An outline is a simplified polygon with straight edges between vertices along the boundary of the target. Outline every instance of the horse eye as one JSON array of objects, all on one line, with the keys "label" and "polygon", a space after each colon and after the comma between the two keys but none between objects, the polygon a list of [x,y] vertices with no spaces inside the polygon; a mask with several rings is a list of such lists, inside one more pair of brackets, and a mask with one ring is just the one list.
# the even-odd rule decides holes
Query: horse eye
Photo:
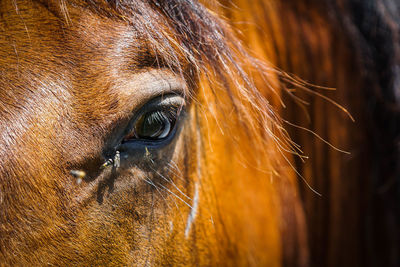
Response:
[{"label": "horse eye", "polygon": [[136,137],[142,139],[162,139],[167,137],[171,131],[175,123],[176,118],[173,116],[168,116],[162,111],[155,111],[144,114],[142,117],[141,116],[135,125],[134,130]]},{"label": "horse eye", "polygon": [[130,151],[135,151],[136,148],[143,145],[148,146],[153,146],[153,148],[159,148],[169,143],[178,131],[180,125],[186,115],[185,108],[185,99],[179,95],[171,93],[154,98],[146,103],[138,110],[137,110],[123,133],[123,137],[119,149]]},{"label": "horse eye", "polygon": [[138,140],[157,140],[166,139],[173,131],[177,120],[178,114],[177,110],[172,108],[169,110],[160,110],[150,111],[141,115],[135,122],[132,132],[125,137],[123,141]]}]

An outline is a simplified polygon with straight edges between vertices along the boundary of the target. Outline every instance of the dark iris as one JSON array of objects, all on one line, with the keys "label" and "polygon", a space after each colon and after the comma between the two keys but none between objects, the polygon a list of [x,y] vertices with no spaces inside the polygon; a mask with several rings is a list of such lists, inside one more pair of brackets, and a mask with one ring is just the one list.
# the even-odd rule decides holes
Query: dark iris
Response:
[{"label": "dark iris", "polygon": [[155,140],[167,138],[174,128],[176,122],[177,116],[176,111],[169,111],[157,110],[155,111],[151,111],[144,114],[136,120],[133,130],[133,132],[126,137],[125,140],[140,139],[151,140]]}]

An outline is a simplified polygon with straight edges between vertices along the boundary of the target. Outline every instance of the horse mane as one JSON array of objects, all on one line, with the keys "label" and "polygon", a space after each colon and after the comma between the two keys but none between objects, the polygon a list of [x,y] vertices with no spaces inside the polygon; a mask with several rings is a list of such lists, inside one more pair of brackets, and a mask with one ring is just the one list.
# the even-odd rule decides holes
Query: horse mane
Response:
[{"label": "horse mane", "polygon": [[303,90],[291,90],[282,97],[287,104],[281,115],[293,123],[307,128],[319,134],[324,138],[350,152],[350,156],[338,153],[323,145],[308,133],[289,127],[288,131],[295,142],[302,146],[306,155],[312,155],[306,163],[295,157],[296,168],[323,197],[319,198],[301,183],[299,184],[307,219],[310,250],[311,266],[361,265],[366,266],[397,266],[399,257],[399,242],[391,237],[399,235],[395,225],[399,225],[400,209],[390,204],[399,200],[399,170],[397,166],[399,161],[398,139],[400,134],[399,123],[398,77],[399,51],[399,4],[395,1],[328,1],[239,1],[223,1],[225,6],[221,13],[230,18],[240,34],[240,38],[254,51],[285,72],[292,73],[311,83],[328,87],[315,90],[348,108],[355,121],[350,120],[323,98],[314,96]]}]

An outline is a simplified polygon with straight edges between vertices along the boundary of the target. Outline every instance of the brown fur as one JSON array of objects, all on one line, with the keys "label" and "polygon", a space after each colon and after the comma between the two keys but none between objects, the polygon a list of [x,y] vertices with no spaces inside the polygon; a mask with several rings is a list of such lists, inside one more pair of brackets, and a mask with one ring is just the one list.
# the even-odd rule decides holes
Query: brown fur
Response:
[{"label": "brown fur", "polygon": [[[279,266],[283,257],[294,263],[305,264],[306,257],[283,254],[282,250],[296,251],[296,247],[306,247],[302,236],[290,237],[294,232],[304,232],[292,169],[284,163],[280,150],[290,146],[276,116],[265,99],[261,97],[245,71],[253,62],[233,36],[229,27],[199,4],[179,1],[180,5],[154,1],[121,2],[63,1],[1,1],[1,98],[0,109],[2,121],[0,193],[1,197],[1,263],[8,265],[223,265],[262,265]],[[144,153],[133,165],[117,174],[99,168],[106,158],[108,145],[127,123],[134,112],[155,94],[144,88],[162,80],[182,85],[183,92],[192,104],[183,129],[176,141],[164,149]],[[81,184],[77,184],[70,170],[83,170],[87,175]],[[187,222],[191,210],[188,206],[200,206],[190,228]],[[263,77],[276,84],[276,76]]]},{"label": "brown fur", "polygon": [[[374,35],[361,27],[350,7],[353,2],[337,4],[330,1],[226,1],[204,3],[209,9],[194,1],[51,1],[0,1],[0,237],[0,265],[125,265],[270,266],[357,266],[382,262],[396,266],[398,253],[393,252],[364,255],[380,245],[383,252],[387,240],[380,241],[364,220],[372,213],[375,225],[397,224],[396,210],[389,207],[381,224],[368,204],[376,187],[365,165],[376,166],[370,162],[375,150],[356,153],[368,143],[366,128],[370,129],[366,98],[381,99],[379,78],[369,80],[357,70],[362,69],[373,75],[379,75],[376,69],[362,61],[365,50],[375,56],[369,49]],[[143,151],[134,161],[117,172],[99,169],[111,152],[110,147],[138,109],[159,93],[157,89],[167,83],[185,96],[189,112],[182,129],[171,144],[158,150]],[[314,130],[333,143],[351,151],[352,155],[339,153],[297,129],[290,133],[313,159],[305,165],[294,154],[300,153],[283,128],[278,113],[293,122]],[[262,62],[269,62],[314,84],[337,87],[334,97],[357,118],[356,124],[323,98],[306,96],[312,87]],[[70,170],[82,170],[87,175],[79,185],[71,174]],[[314,192],[296,175],[292,165],[296,166],[321,197]],[[303,113],[304,105],[297,97],[311,101],[308,112]],[[383,128],[382,133],[390,133],[392,142],[398,131]],[[373,93],[363,89],[371,80],[375,83]],[[327,7],[335,9],[328,18],[323,11]],[[188,223],[197,204],[198,208],[192,224]],[[384,113],[395,122],[397,113]],[[346,16],[353,18],[351,23],[340,21]],[[397,198],[391,184],[387,192]],[[357,99],[351,88],[365,97]],[[360,41],[358,31],[369,38]],[[387,172],[389,181],[396,172]],[[390,159],[395,161],[394,151]]]}]

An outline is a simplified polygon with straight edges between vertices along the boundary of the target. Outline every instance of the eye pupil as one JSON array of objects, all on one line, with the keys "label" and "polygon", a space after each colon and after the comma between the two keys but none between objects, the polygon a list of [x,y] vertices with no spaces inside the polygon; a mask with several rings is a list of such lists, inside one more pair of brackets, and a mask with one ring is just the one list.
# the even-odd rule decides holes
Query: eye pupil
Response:
[{"label": "eye pupil", "polygon": [[143,119],[143,122],[141,126],[137,131],[138,136],[142,138],[144,137],[148,137],[155,138],[161,134],[166,126],[167,120],[164,115],[165,114],[159,113],[149,113],[151,114],[146,114]]},{"label": "eye pupil", "polygon": [[[127,143],[133,145],[143,145],[143,140],[146,145],[153,144],[156,146],[165,144],[175,136],[178,123],[185,114],[185,103],[183,98],[178,95],[167,95],[165,96],[159,97],[152,100],[141,108],[127,125],[125,130],[123,139],[121,140],[121,144]],[[166,142],[157,142],[164,140]]]},{"label": "eye pupil", "polygon": [[136,138],[141,139],[162,139],[167,137],[170,132],[175,121],[175,118],[170,118],[162,111],[153,111],[145,114],[137,121],[134,129]]}]

